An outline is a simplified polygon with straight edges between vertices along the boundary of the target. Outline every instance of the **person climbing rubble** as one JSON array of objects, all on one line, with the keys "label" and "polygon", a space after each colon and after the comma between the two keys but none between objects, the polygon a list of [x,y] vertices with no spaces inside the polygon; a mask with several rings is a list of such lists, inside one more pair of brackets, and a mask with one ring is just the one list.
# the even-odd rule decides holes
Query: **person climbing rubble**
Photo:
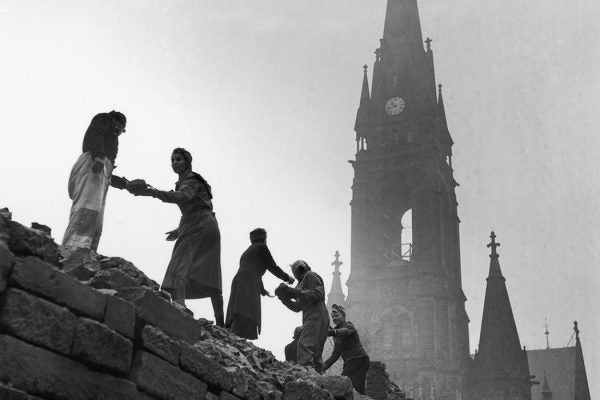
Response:
[{"label": "person climbing rubble", "polygon": [[263,286],[262,277],[267,270],[280,279],[290,284],[294,284],[294,279],[277,266],[266,244],[267,236],[266,229],[258,228],[250,232],[250,238],[251,244],[241,257],[239,269],[232,281],[231,292],[227,310],[225,326],[239,336],[248,339],[257,339],[261,329],[261,295],[269,295]]},{"label": "person climbing rubble", "polygon": [[297,346],[297,360],[298,364],[314,368],[318,373],[323,373],[322,353],[327,336],[329,325],[329,316],[325,301],[325,293],[323,280],[319,275],[312,271],[309,265],[304,260],[297,260],[291,266],[292,272],[298,283],[295,288],[290,287],[283,283],[276,289],[275,293],[282,303],[289,309],[295,312],[302,312],[302,327]]},{"label": "person climbing rubble", "polygon": [[162,191],[152,187],[140,179],[130,182],[127,188],[132,194],[139,196],[151,196],[164,202],[177,204],[182,214],[178,228],[167,233],[167,241],[176,240],[171,258],[161,287],[172,296],[173,304],[182,310],[191,314],[185,305],[185,299],[211,298],[216,324],[223,327],[224,323],[220,253],[221,247],[220,231],[213,209],[211,187],[201,175],[192,171],[192,154],[183,148],[175,148],[171,156],[171,165],[173,170],[179,177],[174,191]]},{"label": "person climbing rubble", "polygon": [[334,340],[334,348],[330,357],[325,361],[324,366],[325,370],[329,369],[341,356],[343,360],[343,366],[342,375],[349,377],[355,390],[361,394],[365,395],[365,380],[369,365],[369,358],[361,343],[357,330],[352,323],[346,320],[346,313],[344,307],[334,304],[332,307],[331,316],[336,328],[330,328],[328,332],[328,336],[332,336]]}]

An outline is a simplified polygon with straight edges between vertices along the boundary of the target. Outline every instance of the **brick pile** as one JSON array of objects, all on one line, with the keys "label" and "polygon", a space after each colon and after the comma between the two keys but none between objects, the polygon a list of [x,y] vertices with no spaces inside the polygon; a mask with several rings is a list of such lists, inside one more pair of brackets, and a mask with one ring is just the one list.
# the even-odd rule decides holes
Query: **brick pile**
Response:
[{"label": "brick pile", "polygon": [[157,285],[131,264],[121,258],[106,258],[91,252],[82,252],[61,260],[64,250],[57,246],[46,232],[25,227],[12,220],[8,210],[0,210],[0,399],[15,400],[217,400],[298,400],[369,399],[354,392],[348,378],[337,376],[322,376],[309,369],[276,359],[273,354],[201,318],[195,319],[173,307]]}]

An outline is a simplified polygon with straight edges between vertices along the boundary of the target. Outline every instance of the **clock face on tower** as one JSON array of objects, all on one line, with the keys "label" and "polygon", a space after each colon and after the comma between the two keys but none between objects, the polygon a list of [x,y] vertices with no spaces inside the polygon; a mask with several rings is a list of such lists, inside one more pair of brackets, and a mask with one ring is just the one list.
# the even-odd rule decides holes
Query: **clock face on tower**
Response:
[{"label": "clock face on tower", "polygon": [[402,98],[398,97],[393,97],[388,100],[385,105],[385,110],[387,114],[392,115],[398,115],[403,111],[405,106],[405,102]]}]

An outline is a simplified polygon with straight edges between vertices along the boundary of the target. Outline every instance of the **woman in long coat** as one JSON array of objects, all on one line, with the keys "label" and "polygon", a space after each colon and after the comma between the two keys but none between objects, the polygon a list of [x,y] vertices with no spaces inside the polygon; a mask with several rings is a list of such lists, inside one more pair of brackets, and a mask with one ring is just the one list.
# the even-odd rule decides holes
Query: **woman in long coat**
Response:
[{"label": "woman in long coat", "polygon": [[260,227],[250,232],[251,245],[241,256],[239,269],[232,282],[225,326],[239,336],[248,339],[257,339],[261,329],[261,301],[260,296],[267,294],[262,281],[262,277],[267,270],[280,279],[292,284],[295,280],[277,266],[266,244],[267,232]]},{"label": "woman in long coat", "polygon": [[224,321],[220,256],[220,232],[213,208],[211,187],[201,175],[192,171],[192,155],[184,148],[177,148],[172,151],[171,162],[172,170],[180,176],[173,191],[161,191],[150,187],[138,192],[131,191],[135,194],[155,197],[164,202],[177,204],[182,214],[178,228],[168,233],[167,240],[176,240],[171,258],[161,288],[171,294],[174,304],[185,310],[185,299],[196,299],[210,297],[217,325],[224,326]]}]

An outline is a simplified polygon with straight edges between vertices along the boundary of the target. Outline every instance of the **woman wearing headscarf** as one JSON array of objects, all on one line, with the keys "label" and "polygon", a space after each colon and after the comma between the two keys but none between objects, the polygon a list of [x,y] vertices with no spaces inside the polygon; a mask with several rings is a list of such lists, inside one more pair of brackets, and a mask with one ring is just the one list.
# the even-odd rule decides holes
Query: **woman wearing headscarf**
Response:
[{"label": "woman wearing headscarf", "polygon": [[220,257],[220,232],[213,208],[211,187],[201,175],[192,171],[192,155],[184,148],[175,148],[171,156],[171,164],[173,171],[180,176],[173,191],[162,191],[148,186],[142,181],[143,190],[135,190],[130,183],[130,191],[136,195],[151,196],[164,202],[177,204],[182,214],[178,228],[167,233],[167,240],[176,240],[173,251],[161,288],[171,294],[174,304],[185,311],[189,311],[185,306],[185,299],[196,299],[210,297],[217,326],[224,326],[224,320]]},{"label": "woman wearing headscarf", "polygon": [[342,375],[350,378],[355,389],[359,393],[364,395],[365,391],[365,380],[369,365],[369,358],[360,341],[358,333],[352,323],[346,320],[346,315],[345,308],[334,303],[331,314],[335,327],[329,330],[328,336],[333,336],[334,342],[334,348],[330,357],[324,362],[324,369],[326,370],[338,360],[341,355],[343,362],[343,366]]},{"label": "woman wearing headscarf", "polygon": [[291,265],[292,272],[298,283],[296,287],[292,288],[282,283],[274,292],[286,307],[295,312],[302,312],[302,327],[297,346],[297,364],[312,367],[319,373],[323,373],[322,352],[327,337],[329,325],[329,316],[325,301],[325,292],[322,278],[312,270],[304,260],[298,260]]},{"label": "woman wearing headscarf", "polygon": [[257,228],[249,233],[251,244],[241,257],[239,269],[232,281],[231,292],[227,310],[226,327],[239,336],[248,339],[257,339],[261,329],[261,297],[268,294],[263,285],[262,277],[267,270],[280,279],[290,284],[294,283],[294,279],[282,270],[275,262],[267,246],[267,231],[262,228]]}]

